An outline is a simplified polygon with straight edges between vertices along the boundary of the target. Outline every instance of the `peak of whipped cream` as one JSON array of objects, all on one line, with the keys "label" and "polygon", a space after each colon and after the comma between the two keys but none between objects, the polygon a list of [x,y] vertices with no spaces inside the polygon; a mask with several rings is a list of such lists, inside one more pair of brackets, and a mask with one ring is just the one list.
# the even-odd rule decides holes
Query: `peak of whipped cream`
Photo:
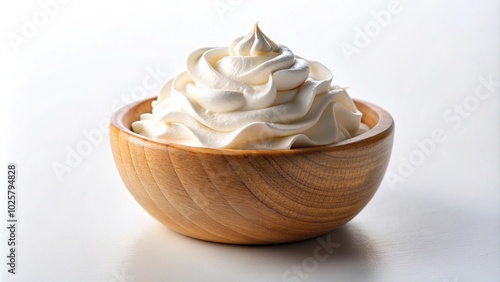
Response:
[{"label": "peak of whipped cream", "polygon": [[278,52],[280,51],[280,47],[270,39],[262,32],[258,26],[258,23],[256,23],[252,31],[245,36],[240,37],[233,41],[229,49],[229,56],[260,56]]},{"label": "peak of whipped cream", "polygon": [[332,73],[320,63],[306,60],[293,54],[286,46],[275,43],[266,36],[256,24],[250,33],[235,40],[229,47],[201,48],[190,54],[187,60],[187,70],[166,83],[153,103],[152,113],[141,114],[140,120],[132,124],[133,131],[151,139],[197,147],[245,149],[286,149],[335,143],[360,134],[369,129],[361,121],[361,114],[344,89],[332,84]]}]

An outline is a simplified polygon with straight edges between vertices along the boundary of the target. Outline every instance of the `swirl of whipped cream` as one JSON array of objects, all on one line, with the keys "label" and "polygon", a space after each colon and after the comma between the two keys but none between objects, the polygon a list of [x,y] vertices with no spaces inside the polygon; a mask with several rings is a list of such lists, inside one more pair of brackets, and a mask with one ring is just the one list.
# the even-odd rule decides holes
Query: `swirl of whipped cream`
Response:
[{"label": "swirl of whipped cream", "polygon": [[195,51],[187,58],[187,70],[165,84],[153,105],[152,113],[141,114],[140,120],[132,124],[133,131],[146,137],[171,143],[200,147],[244,149],[286,149],[335,143],[360,134],[368,129],[361,121],[361,114],[343,88],[331,85],[332,76],[329,70],[318,62],[308,61],[293,54],[286,46],[277,44],[264,35],[256,24],[253,30],[247,35],[236,39],[230,47],[204,48]]}]

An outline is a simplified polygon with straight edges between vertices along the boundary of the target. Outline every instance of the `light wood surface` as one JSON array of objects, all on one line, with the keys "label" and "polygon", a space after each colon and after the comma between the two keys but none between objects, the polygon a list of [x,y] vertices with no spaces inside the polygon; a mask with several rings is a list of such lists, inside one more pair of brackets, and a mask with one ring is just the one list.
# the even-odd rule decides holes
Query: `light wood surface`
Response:
[{"label": "light wood surface", "polygon": [[129,191],[141,206],[156,219],[173,230],[190,237],[216,242],[236,244],[265,244],[297,241],[321,235],[346,223],[362,210],[376,192],[387,167],[392,147],[394,128],[393,119],[387,112],[372,104],[356,100],[356,106],[364,113],[363,122],[372,129],[361,135],[333,145],[287,150],[240,150],[197,148],[158,142],[146,139],[132,132],[129,127],[133,121],[138,120],[141,113],[150,112],[153,98],[135,103],[116,112],[112,117],[110,130],[112,150],[119,173]]}]

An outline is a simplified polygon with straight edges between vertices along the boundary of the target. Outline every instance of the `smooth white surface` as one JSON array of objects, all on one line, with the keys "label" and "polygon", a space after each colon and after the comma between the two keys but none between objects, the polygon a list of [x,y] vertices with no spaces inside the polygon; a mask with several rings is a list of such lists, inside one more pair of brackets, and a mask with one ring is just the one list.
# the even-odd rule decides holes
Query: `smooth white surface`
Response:
[{"label": "smooth white surface", "polygon": [[[302,279],[310,281],[500,281],[499,240],[499,86],[495,87],[488,97],[478,102],[459,125],[442,117],[457,104],[470,103],[482,76],[499,82],[499,1],[401,1],[402,11],[391,16],[391,20],[348,60],[340,48],[342,41],[352,45],[358,29],[366,28],[379,10],[386,9],[389,1],[323,1],[290,3],[286,1],[219,1],[69,1],[15,53],[8,39],[9,32],[21,33],[24,17],[31,19],[41,8],[37,1],[2,4],[0,18],[2,30],[1,53],[2,106],[4,164],[15,161],[18,165],[18,274],[6,273],[6,227],[1,227],[1,281],[277,281],[298,276],[286,272],[303,270]],[[164,72],[142,96],[155,96],[160,84],[184,69],[186,56],[198,47],[228,45],[235,36],[244,35],[257,20],[269,36],[287,45],[298,55],[321,62],[333,71],[334,83],[349,86],[350,96],[376,103],[391,112],[396,122],[396,138],[388,175],[400,175],[399,168],[411,159],[422,162],[396,182],[387,178],[369,205],[348,225],[321,238],[341,245],[324,261],[314,260],[314,252],[320,245],[315,239],[288,245],[252,247],[213,244],[186,238],[163,227],[142,210],[125,188],[114,166],[107,135],[101,141],[97,138],[86,156],[59,179],[52,166],[55,162],[65,165],[68,152],[85,143],[85,132],[96,132],[116,107],[133,98],[152,68]],[[428,156],[418,158],[418,142],[430,138],[436,129],[445,137]],[[233,3],[230,9],[219,16],[213,4]],[[5,184],[0,202],[1,218],[6,218]]]}]

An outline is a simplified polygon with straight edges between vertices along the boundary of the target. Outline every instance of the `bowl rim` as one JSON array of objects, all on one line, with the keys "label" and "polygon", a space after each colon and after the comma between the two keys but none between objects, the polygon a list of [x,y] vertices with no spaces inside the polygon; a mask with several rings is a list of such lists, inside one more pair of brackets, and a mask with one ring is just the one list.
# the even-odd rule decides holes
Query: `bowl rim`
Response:
[{"label": "bowl rim", "polygon": [[[374,112],[378,118],[377,123],[369,130],[357,136],[332,144],[286,149],[240,149],[218,148],[197,147],[171,143],[159,140],[154,140],[134,132],[123,124],[124,117],[132,110],[146,103],[150,103],[155,100],[157,96],[146,98],[133,102],[121,107],[112,114],[110,121],[110,127],[115,129],[128,135],[129,141],[144,143],[148,143],[154,145],[174,148],[180,150],[203,154],[230,155],[254,155],[297,154],[313,152],[335,151],[346,150],[363,146],[374,143],[381,139],[383,139],[393,133],[394,129],[394,121],[391,115],[387,111],[376,105],[366,101],[357,99],[353,99],[358,109],[364,114],[360,108]],[[111,129],[110,133],[114,132]]]}]

